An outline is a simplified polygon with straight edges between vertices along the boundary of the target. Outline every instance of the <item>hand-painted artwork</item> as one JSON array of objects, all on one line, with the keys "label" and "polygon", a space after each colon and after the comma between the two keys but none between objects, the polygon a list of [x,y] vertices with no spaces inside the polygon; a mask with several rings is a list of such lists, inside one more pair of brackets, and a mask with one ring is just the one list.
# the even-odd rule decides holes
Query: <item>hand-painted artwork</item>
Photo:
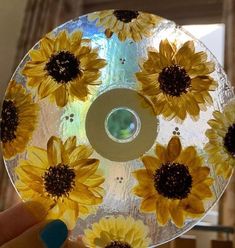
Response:
[{"label": "hand-painted artwork", "polygon": [[76,238],[79,234],[88,247],[110,248],[114,247],[141,248],[159,245],[173,239],[193,227],[215,204],[222,195],[235,166],[235,121],[233,91],[222,68],[206,47],[173,22],[158,16],[139,11],[123,10],[106,10],[88,14],[70,21],[56,28],[44,37],[29,51],[16,70],[9,83],[2,106],[1,125],[1,142],[6,168],[13,183],[23,201],[31,200],[40,202],[47,208],[47,219],[59,218],[65,222],[71,231],[71,238]]}]

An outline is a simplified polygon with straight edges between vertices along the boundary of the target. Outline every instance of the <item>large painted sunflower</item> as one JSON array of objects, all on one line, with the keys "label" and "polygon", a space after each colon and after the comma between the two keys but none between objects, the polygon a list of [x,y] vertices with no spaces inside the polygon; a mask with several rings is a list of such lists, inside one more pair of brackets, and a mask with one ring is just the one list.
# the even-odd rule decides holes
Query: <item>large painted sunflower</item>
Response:
[{"label": "large painted sunflower", "polygon": [[16,83],[16,81],[11,81],[7,89],[4,101],[3,100],[1,119],[0,121],[1,125],[1,140],[3,148],[3,155],[5,159],[9,159],[15,156],[15,155],[24,151],[28,143],[31,138],[32,134],[35,129],[37,122],[37,117],[39,109],[38,105],[33,102],[31,94],[26,92],[25,88],[21,85]]},{"label": "large painted sunflower", "polygon": [[76,145],[76,137],[69,137],[64,144],[59,138],[52,136],[47,143],[47,150],[37,147],[28,147],[28,160],[21,160],[18,167],[16,167],[16,172],[18,179],[16,182],[16,186],[20,194],[24,200],[29,200],[41,202],[48,210],[47,219],[56,219],[58,218],[64,221],[71,230],[75,225],[78,217],[89,214],[90,212],[94,210],[94,206],[101,203],[103,199],[103,188],[99,186],[104,182],[104,179],[97,171],[100,160],[89,158],[92,153],[92,149],[84,145]]},{"label": "large painted sunflower", "polygon": [[92,49],[90,45],[90,40],[82,38],[82,31],[77,31],[68,36],[67,31],[61,31],[57,36],[47,35],[40,41],[38,49],[32,50],[29,53],[31,60],[27,62],[22,71],[23,75],[28,76],[28,86],[36,89],[40,99],[44,98],[50,95],[52,100],[56,102],[57,106],[62,107],[66,105],[68,101],[74,98],[85,101],[89,93],[88,86],[100,84],[98,80],[100,76],[100,69],[106,65],[105,60],[98,58],[98,53],[97,49]]},{"label": "large painted sunflower", "polygon": [[156,212],[157,220],[160,225],[164,225],[171,219],[177,227],[183,227],[186,216],[194,218],[201,216],[205,211],[203,201],[204,200],[213,196],[210,187],[213,182],[212,178],[208,177],[210,170],[207,166],[202,166],[202,158],[198,156],[194,147],[190,146],[182,149],[180,140],[177,136],[173,136],[166,147],[159,144],[156,145],[156,157],[152,156],[143,156],[142,158],[145,168],[134,171],[134,175],[139,184],[133,188],[133,193],[142,198],[140,209],[143,212]]},{"label": "large painted sunflower", "polygon": [[141,66],[141,72],[136,73],[137,80],[141,83],[142,88],[141,93],[144,95],[149,97],[155,107],[156,114],[158,115],[162,114],[165,118],[170,119],[175,118],[181,121],[185,119],[187,115],[190,115],[192,119],[198,119],[200,111],[201,110],[205,111],[207,105],[211,105],[213,101],[209,92],[215,90],[218,84],[208,75],[214,71],[214,62],[207,62],[207,54],[204,52],[195,52],[195,47],[193,41],[187,41],[177,50],[175,43],[171,43],[167,40],[161,40],[159,47],[159,51],[149,50],[148,53],[148,58]]},{"label": "large painted sunflower", "polygon": [[223,113],[214,110],[213,115],[214,119],[209,120],[208,123],[211,128],[206,131],[206,135],[209,139],[209,142],[206,144],[205,149],[209,157],[208,161],[215,166],[217,174],[222,176],[227,179],[230,176],[235,165],[235,101],[234,99],[228,103],[225,107]]},{"label": "large painted sunflower", "polygon": [[88,19],[91,21],[97,20],[96,23],[97,26],[102,26],[105,30],[105,35],[109,38],[115,33],[118,37],[120,41],[124,41],[129,38],[135,41],[139,41],[145,37],[149,37],[152,33],[152,29],[160,22],[161,18],[155,15],[141,12],[140,11],[122,10],[105,10],[103,11],[95,12],[88,15]]},{"label": "large painted sunflower", "polygon": [[148,234],[148,228],[140,220],[136,221],[131,217],[124,218],[122,215],[117,217],[103,218],[97,223],[93,224],[91,229],[85,230],[85,234],[83,240],[86,246],[90,248],[147,248],[150,243],[150,239],[147,238]]}]

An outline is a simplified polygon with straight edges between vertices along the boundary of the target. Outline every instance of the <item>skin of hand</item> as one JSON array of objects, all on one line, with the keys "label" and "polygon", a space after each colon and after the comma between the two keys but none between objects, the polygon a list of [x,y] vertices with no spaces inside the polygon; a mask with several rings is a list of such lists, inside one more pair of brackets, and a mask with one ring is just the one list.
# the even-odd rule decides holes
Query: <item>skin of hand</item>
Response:
[{"label": "skin of hand", "polygon": [[[29,247],[40,248],[85,248],[80,239],[76,241],[69,241],[67,238],[68,232],[67,228],[63,222],[59,220],[49,221],[45,221],[46,212],[41,204],[34,202],[27,202],[25,203],[21,203],[5,211],[0,213],[0,248],[25,248]],[[49,240],[49,243],[45,242]]]}]

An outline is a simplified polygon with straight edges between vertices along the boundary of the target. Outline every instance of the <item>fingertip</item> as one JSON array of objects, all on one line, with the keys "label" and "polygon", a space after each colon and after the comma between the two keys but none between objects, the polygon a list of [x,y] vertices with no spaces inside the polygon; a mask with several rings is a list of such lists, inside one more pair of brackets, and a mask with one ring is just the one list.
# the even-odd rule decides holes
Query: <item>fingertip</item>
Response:
[{"label": "fingertip", "polygon": [[39,222],[44,219],[46,214],[44,209],[43,206],[36,202],[26,202],[24,203],[22,202],[11,208],[6,210],[6,211],[0,213],[0,228],[1,232],[0,239],[0,246],[4,243],[23,233],[26,230]]},{"label": "fingertip", "polygon": [[46,214],[46,210],[42,204],[38,202],[33,201],[30,201],[23,203],[24,208],[35,218],[37,222],[44,220],[44,217],[45,219],[47,212]]}]

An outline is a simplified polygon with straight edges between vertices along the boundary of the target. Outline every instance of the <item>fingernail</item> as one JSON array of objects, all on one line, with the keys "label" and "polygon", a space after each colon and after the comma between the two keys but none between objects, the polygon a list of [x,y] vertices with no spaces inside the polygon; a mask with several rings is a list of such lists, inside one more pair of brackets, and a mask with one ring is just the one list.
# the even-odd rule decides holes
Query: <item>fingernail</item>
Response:
[{"label": "fingernail", "polygon": [[40,236],[40,237],[44,244],[47,248],[60,248],[67,238],[68,234],[68,230],[66,225],[65,224],[65,223],[60,220],[54,220],[45,226],[43,230],[41,231]]},{"label": "fingernail", "polygon": [[46,216],[47,213],[45,207],[44,209],[43,205],[37,202],[31,201],[24,203],[24,207],[35,217],[37,221],[39,221],[43,220]]}]

